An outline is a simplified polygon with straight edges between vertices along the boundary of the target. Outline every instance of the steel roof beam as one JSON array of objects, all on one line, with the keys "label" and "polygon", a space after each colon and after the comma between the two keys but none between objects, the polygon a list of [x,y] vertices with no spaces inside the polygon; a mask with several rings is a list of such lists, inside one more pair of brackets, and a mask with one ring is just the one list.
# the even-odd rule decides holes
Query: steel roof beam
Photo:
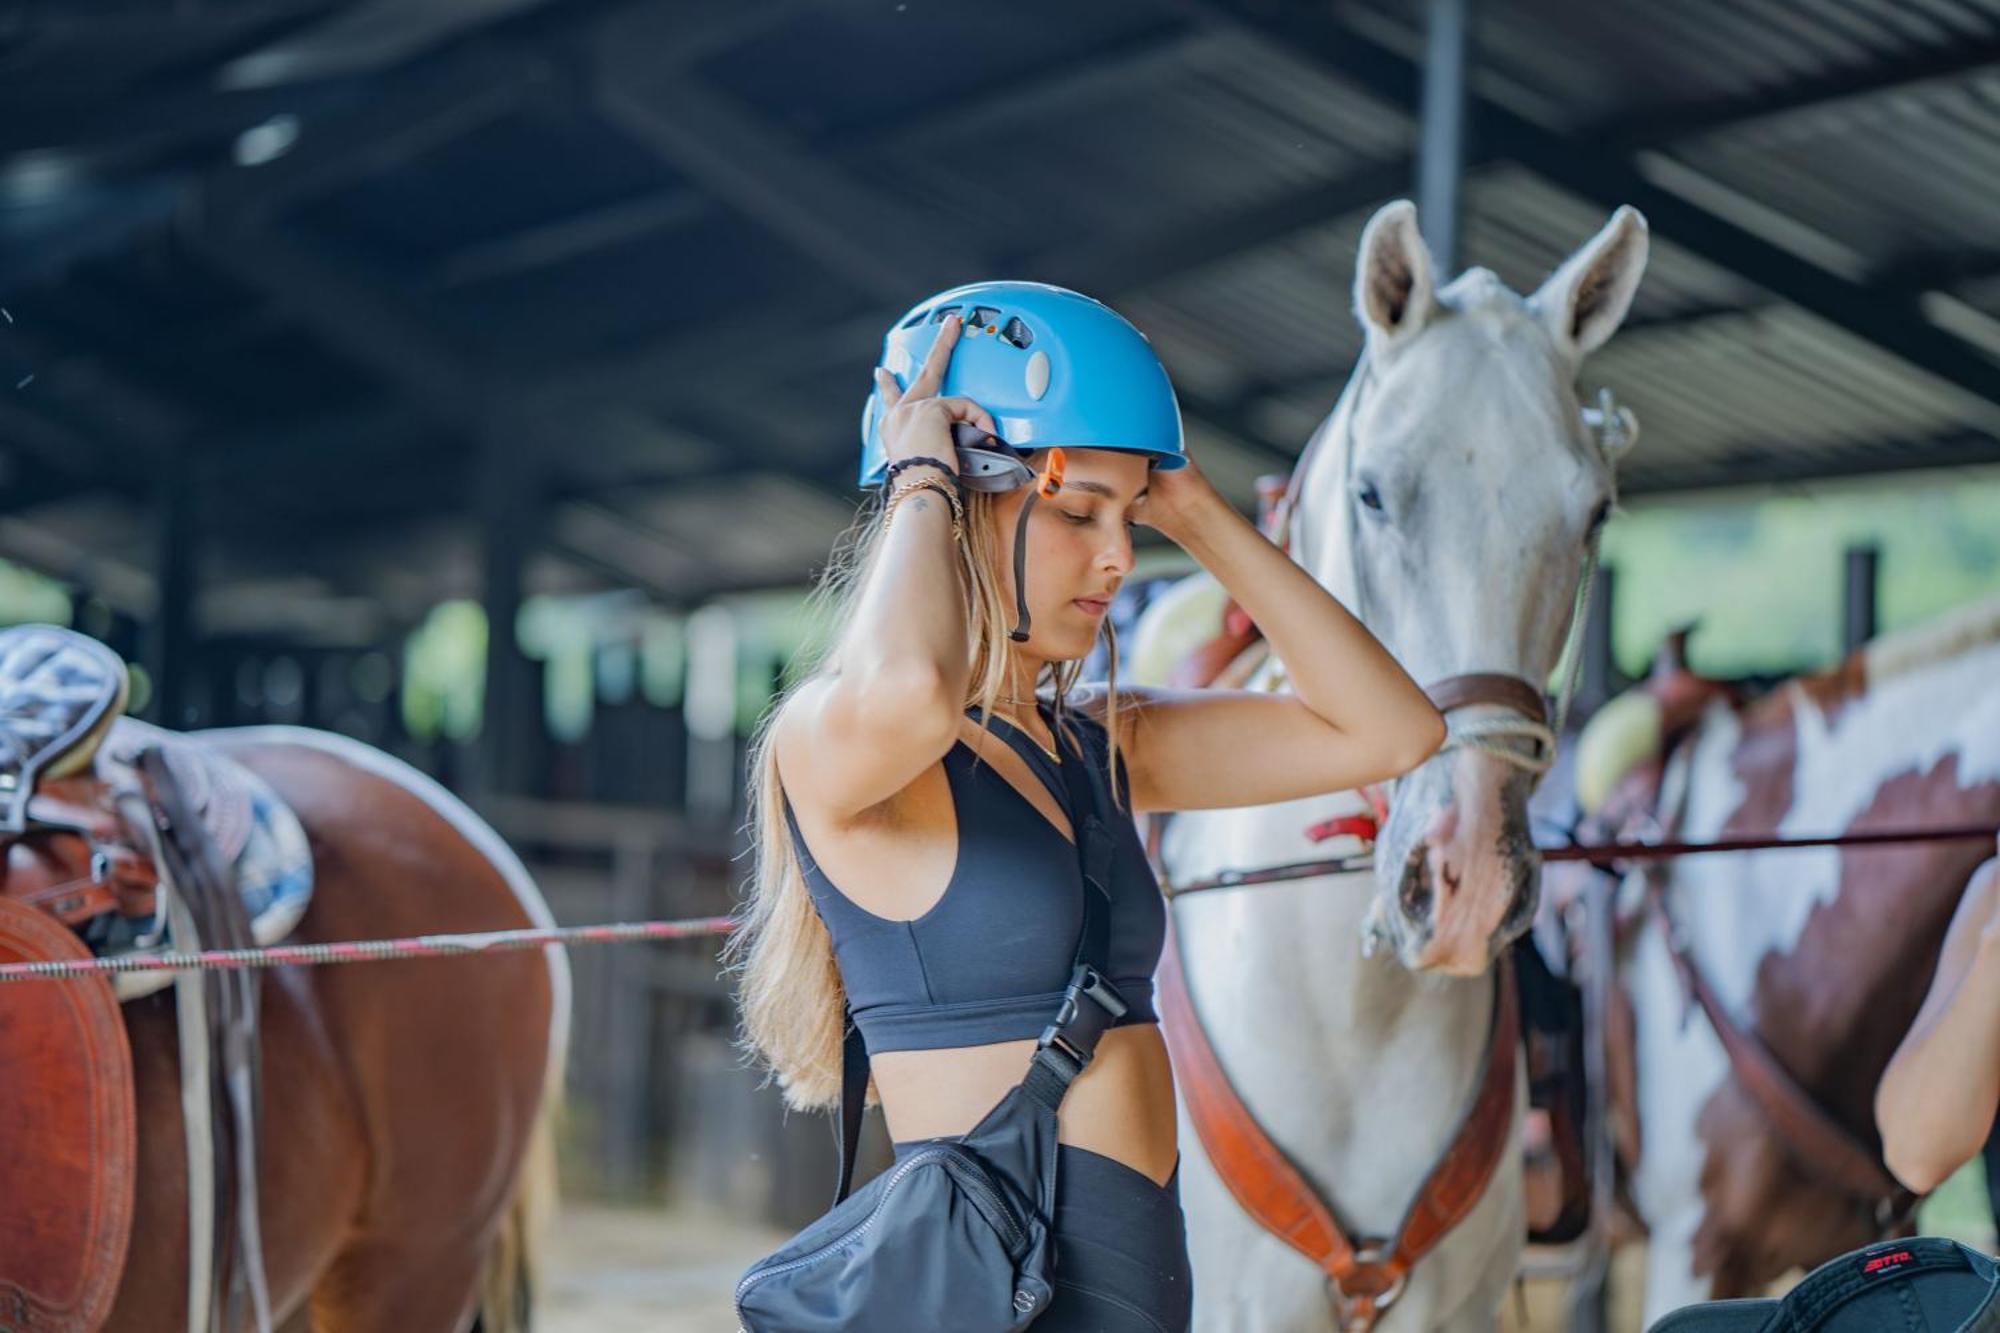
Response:
[{"label": "steel roof beam", "polygon": [[1617,117],[1591,130],[1590,140],[1608,147],[1629,150],[1666,146],[1703,135],[1731,130],[1759,120],[1815,111],[1844,103],[1917,88],[1925,84],[1953,80],[2000,66],[2000,38],[1959,39],[1947,45],[1898,56],[1859,67],[1794,79],[1750,94],[1700,100]]},{"label": "steel roof beam", "polygon": [[[1631,154],[1599,146],[1595,135],[1575,138],[1550,131],[1487,99],[1477,99],[1476,134],[1494,153],[1518,162],[1570,192],[1609,209],[1628,202],[1643,211],[1660,237],[1852,332],[1867,341],[1985,400],[2000,405],[2000,366],[1924,318],[1912,296],[1888,294],[1827,271],[1759,235],[1652,182]],[[1408,57],[1338,24],[1328,10],[1298,6],[1268,12],[1239,0],[1184,0],[1221,21],[1245,27],[1394,104],[1415,105],[1421,73]]]},{"label": "steel roof beam", "polygon": [[[985,257],[940,238],[940,228],[880,196],[729,99],[702,85],[690,71],[664,81],[651,63],[635,60],[629,43],[609,39],[599,46],[598,102],[634,137],[649,145],[668,162],[807,255],[837,269],[884,306],[900,309],[914,291],[947,285],[990,269]],[[1254,452],[1289,460],[1297,453],[1267,439],[1240,417],[1210,422],[1220,432],[1239,438]],[[1184,411],[1200,417],[1203,405],[1184,400]],[[868,332],[869,343],[878,335],[879,321]],[[808,333],[823,340],[824,329]]]}]

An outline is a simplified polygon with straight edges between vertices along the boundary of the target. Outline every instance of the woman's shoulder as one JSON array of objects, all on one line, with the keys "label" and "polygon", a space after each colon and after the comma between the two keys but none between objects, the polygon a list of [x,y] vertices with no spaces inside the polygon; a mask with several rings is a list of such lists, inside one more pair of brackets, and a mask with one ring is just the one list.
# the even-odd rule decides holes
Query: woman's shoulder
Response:
[{"label": "woman's shoulder", "polygon": [[[1101,681],[1074,687],[1065,694],[1063,711],[1066,717],[1101,739],[1107,736],[1114,711],[1110,688]],[[1122,685],[1116,691],[1115,710],[1121,745],[1129,742],[1132,724],[1148,704],[1153,696],[1145,688]]]},{"label": "woman's shoulder", "polygon": [[[1066,694],[1062,714],[1064,722],[1072,727],[1086,755],[1108,771],[1112,749],[1110,731],[1114,720],[1109,689],[1100,682],[1076,687]],[[1119,767],[1123,770],[1132,738],[1132,726],[1146,701],[1143,691],[1121,686],[1117,692],[1115,721],[1118,733]]]}]

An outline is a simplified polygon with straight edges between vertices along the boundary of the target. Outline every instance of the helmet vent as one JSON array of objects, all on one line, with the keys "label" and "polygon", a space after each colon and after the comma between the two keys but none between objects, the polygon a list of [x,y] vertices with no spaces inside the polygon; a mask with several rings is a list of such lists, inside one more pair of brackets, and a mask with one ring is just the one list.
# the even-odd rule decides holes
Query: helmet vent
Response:
[{"label": "helmet vent", "polygon": [[1027,393],[1033,400],[1040,401],[1046,394],[1050,385],[1051,371],[1050,361],[1046,352],[1038,350],[1031,354],[1025,368],[1025,385]]}]

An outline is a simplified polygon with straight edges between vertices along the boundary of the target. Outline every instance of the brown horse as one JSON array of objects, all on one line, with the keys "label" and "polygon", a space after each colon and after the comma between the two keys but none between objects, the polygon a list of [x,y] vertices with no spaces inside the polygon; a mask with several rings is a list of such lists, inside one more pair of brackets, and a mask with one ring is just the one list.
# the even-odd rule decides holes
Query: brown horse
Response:
[{"label": "brown horse", "polygon": [[[456,961],[406,960],[362,966],[280,969],[261,973],[260,1230],[273,1318],[281,1331],[460,1333],[478,1316],[486,1333],[524,1326],[530,1219],[553,1182],[547,1135],[567,1024],[568,972],[559,949]],[[317,942],[550,925],[547,908],[521,865],[493,831],[433,781],[379,751],[338,736],[291,727],[197,733],[184,740],[234,760],[268,783],[298,816],[310,840],[317,888],[294,939]],[[135,1333],[177,1333],[187,1326],[190,1239],[176,1018],[171,992],[134,1000],[123,1008],[132,1051],[138,1133],[134,1218],[125,1267],[104,1328]],[[0,895],[20,897],[49,882],[89,880],[90,848],[76,834],[35,832],[7,845]]]}]

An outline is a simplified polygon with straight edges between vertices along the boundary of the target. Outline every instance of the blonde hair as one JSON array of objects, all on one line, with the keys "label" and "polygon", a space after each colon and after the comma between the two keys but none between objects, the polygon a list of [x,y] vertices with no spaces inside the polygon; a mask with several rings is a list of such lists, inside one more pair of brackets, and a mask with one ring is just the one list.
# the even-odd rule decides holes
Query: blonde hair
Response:
[{"label": "blonde hair", "polygon": [[[829,934],[813,905],[783,812],[783,791],[771,742],[776,721],[791,697],[807,681],[839,670],[832,653],[849,628],[859,590],[881,555],[880,497],[865,505],[854,527],[843,537],[810,602],[827,629],[821,656],[786,689],[767,712],[750,746],[751,799],[748,826],[755,857],[753,873],[722,955],[727,970],[738,974],[739,1050],[780,1084],[787,1106],[808,1111],[836,1104],[841,1089],[844,994]],[[1005,686],[1014,655],[1009,633],[1014,609],[1005,591],[996,496],[966,491],[965,540],[956,546],[967,615],[970,674],[965,706],[978,708],[982,726]],[[1079,658],[1046,668],[1037,686],[1052,687],[1056,722],[1071,736],[1069,697],[1084,668]],[[1110,739],[1110,772],[1117,774],[1117,643],[1108,619],[1104,626],[1109,657],[1104,723]],[[1123,806],[1114,776],[1111,799]]]}]

